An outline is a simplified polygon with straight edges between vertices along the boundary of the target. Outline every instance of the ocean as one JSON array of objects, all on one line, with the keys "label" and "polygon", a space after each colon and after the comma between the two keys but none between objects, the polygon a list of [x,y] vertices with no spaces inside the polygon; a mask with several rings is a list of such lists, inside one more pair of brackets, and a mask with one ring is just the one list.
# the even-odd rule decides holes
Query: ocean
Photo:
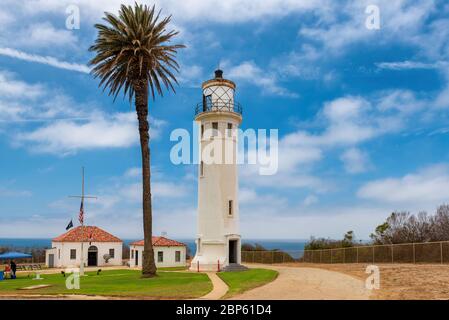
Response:
[{"label": "ocean", "polygon": [[[279,249],[280,250],[289,252],[302,251],[307,241],[305,240],[288,239],[284,240],[268,239],[242,239],[242,244],[258,244],[269,250]],[[0,238],[0,247],[6,247],[20,251],[27,251],[34,249],[49,248],[51,245],[51,238],[46,239],[42,238],[35,239],[29,238]],[[188,247],[191,254],[194,255],[196,250],[195,241],[194,239],[181,239],[173,238],[176,240],[185,243]],[[137,239],[124,239],[124,243],[128,245]]]}]

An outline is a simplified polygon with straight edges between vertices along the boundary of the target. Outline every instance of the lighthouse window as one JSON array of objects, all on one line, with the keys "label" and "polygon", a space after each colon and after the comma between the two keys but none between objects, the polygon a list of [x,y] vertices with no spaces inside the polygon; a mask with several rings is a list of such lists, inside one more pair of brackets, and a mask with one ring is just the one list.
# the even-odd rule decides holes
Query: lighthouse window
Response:
[{"label": "lighthouse window", "polygon": [[204,134],[204,125],[201,125],[201,138],[203,138]]},{"label": "lighthouse window", "polygon": [[228,123],[227,126],[228,131],[227,129],[227,131],[228,137],[232,137],[232,130],[233,126],[232,123]]},{"label": "lighthouse window", "polygon": [[212,122],[212,136],[218,136],[218,122]]},{"label": "lighthouse window", "polygon": [[204,163],[205,162],[201,161],[200,166],[200,176],[203,177],[204,177]]},{"label": "lighthouse window", "polygon": [[229,205],[228,212],[229,216],[232,216],[233,214],[233,200],[229,200],[229,204],[228,207]]}]

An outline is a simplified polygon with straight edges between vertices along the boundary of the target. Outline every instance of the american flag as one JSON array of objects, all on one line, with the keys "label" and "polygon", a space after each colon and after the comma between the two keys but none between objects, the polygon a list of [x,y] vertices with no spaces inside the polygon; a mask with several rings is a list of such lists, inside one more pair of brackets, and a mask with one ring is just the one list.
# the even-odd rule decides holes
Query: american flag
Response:
[{"label": "american flag", "polygon": [[82,224],[83,226],[84,222],[84,216],[83,201],[81,201],[81,203],[79,215],[79,220],[80,224]]}]

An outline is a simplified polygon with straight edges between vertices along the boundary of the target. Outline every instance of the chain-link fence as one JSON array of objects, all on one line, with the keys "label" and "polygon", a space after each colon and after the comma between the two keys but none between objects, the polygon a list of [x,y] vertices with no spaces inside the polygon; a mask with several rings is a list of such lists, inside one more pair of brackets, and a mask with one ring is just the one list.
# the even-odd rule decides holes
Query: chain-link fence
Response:
[{"label": "chain-link fence", "polygon": [[264,263],[269,264],[276,263],[297,262],[301,262],[304,256],[304,250],[290,251],[283,251],[278,250],[274,251],[241,251],[242,257],[242,262],[251,263]]},{"label": "chain-link fence", "polygon": [[384,245],[363,246],[342,248],[315,250],[308,250],[286,251],[279,250],[273,251],[242,251],[242,261],[249,263],[265,263],[269,264],[276,263],[299,262],[314,263],[432,263],[449,264],[449,241],[443,241],[441,242],[413,243]]}]

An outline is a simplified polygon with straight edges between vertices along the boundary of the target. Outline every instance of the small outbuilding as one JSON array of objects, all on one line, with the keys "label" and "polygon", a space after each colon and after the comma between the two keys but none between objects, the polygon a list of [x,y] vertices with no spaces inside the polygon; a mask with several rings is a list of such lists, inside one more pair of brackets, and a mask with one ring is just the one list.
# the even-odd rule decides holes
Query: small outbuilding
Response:
[{"label": "small outbuilding", "polygon": [[118,266],[122,265],[122,250],[123,244],[122,240],[98,227],[94,226],[78,226],[52,240],[52,248],[46,250],[46,265],[51,268],[54,267],[62,268],[73,267],[79,267],[81,263],[81,252],[82,250],[84,266]]},{"label": "small outbuilding", "polygon": [[[186,262],[187,246],[183,243],[160,236],[161,237],[156,236],[152,238],[152,242],[154,250],[154,256],[155,262],[157,267],[175,267],[186,266]],[[130,267],[142,267],[142,254],[144,247],[144,241],[142,240],[130,244],[130,262],[129,260]]]}]

